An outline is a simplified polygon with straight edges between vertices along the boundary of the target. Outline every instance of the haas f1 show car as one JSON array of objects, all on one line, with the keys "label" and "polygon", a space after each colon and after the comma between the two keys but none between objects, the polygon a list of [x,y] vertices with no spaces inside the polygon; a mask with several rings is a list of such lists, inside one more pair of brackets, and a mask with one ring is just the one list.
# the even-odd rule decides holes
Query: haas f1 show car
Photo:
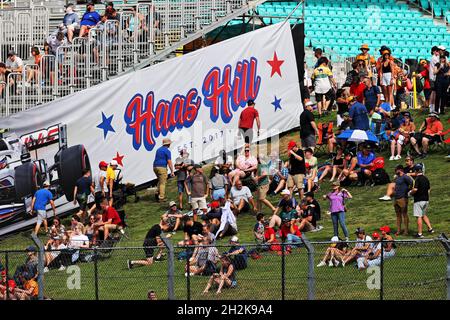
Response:
[{"label": "haas f1 show car", "polygon": [[[57,210],[58,215],[75,209],[72,203],[73,199],[73,190],[77,180],[81,177],[83,169],[90,169],[89,157],[83,145],[67,146],[66,129],[65,125],[57,125],[45,130],[45,134],[37,132],[18,137],[13,134],[0,133],[0,236],[29,227],[35,223],[36,217],[29,214],[32,196],[42,185],[44,181],[50,181],[50,187]],[[53,154],[48,153],[53,148]]]}]

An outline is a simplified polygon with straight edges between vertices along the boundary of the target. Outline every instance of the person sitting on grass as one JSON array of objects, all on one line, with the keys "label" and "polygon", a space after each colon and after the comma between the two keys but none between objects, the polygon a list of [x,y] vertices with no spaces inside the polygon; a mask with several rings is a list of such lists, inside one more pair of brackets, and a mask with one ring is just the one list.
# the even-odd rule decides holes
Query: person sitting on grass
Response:
[{"label": "person sitting on grass", "polygon": [[357,159],[351,151],[346,151],[345,154],[343,162],[343,169],[341,173],[338,178],[338,181],[342,182],[343,186],[344,185],[344,181],[349,182],[351,185],[351,181],[355,181],[358,180],[358,161]]},{"label": "person sitting on grass", "polygon": [[330,183],[334,181],[341,173],[344,167],[343,165],[344,161],[344,152],[343,148],[339,145],[337,145],[337,154],[332,157],[331,164],[329,164],[325,165],[318,181],[319,185],[325,178],[330,173],[331,173],[331,177],[329,181]]},{"label": "person sitting on grass", "polygon": [[201,218],[206,222],[211,224],[211,232],[216,233],[221,223],[222,212],[222,208],[220,206],[220,201],[212,201],[209,205],[209,210],[206,215],[202,216]]},{"label": "person sitting on grass", "polygon": [[355,246],[345,257],[342,261],[342,265],[343,267],[350,262],[364,256],[370,248],[371,243],[372,239],[370,236],[366,235],[365,230],[362,228],[357,228],[355,232],[355,233],[357,237],[357,242]]},{"label": "person sitting on grass", "polygon": [[[377,232],[372,233],[372,237],[376,242],[371,243],[371,245],[370,249],[365,256],[358,258],[357,261],[358,269],[361,270],[367,269],[368,267],[375,266],[379,266],[381,263],[381,255],[383,242],[382,244],[380,236]],[[386,258],[385,254],[382,255]]]},{"label": "person sitting on grass", "polygon": [[65,231],[67,232],[69,236],[74,233],[75,229],[79,226],[84,230],[84,226],[81,222],[81,220],[79,216],[75,214],[71,217],[71,219],[70,230]]},{"label": "person sitting on grass", "polygon": [[[161,219],[159,223],[152,226],[147,233],[144,240],[143,245],[146,258],[143,260],[127,260],[127,265],[128,269],[132,269],[136,265],[141,265],[148,266],[152,265],[154,261],[159,261],[161,258],[164,245],[163,241],[161,240],[161,236],[162,232],[166,232],[168,230],[169,226],[166,220]],[[154,255],[155,248],[159,249],[155,258]]]},{"label": "person sitting on grass", "polygon": [[50,245],[46,247],[48,251],[45,252],[45,262],[44,273],[48,272],[50,268],[59,268],[63,265],[61,259],[62,255],[60,250],[66,249],[67,247],[63,241],[63,237],[57,236],[54,238],[54,242]]},{"label": "person sitting on grass", "polygon": [[391,231],[390,227],[386,225],[381,227],[380,228],[381,234],[381,238],[383,241],[384,250],[383,251],[383,255],[384,259],[393,257],[395,254],[395,250],[396,246],[394,240],[394,238],[390,235]]},{"label": "person sitting on grass", "polygon": [[275,214],[271,217],[270,224],[271,228],[276,226],[281,228],[282,227],[284,222],[288,220],[290,221],[292,220],[296,220],[298,217],[298,211],[292,206],[295,205],[291,202],[288,202],[282,206],[282,210],[279,216]]},{"label": "person sitting on grass", "polygon": [[235,268],[231,262],[230,257],[224,256],[220,258],[221,263],[221,267],[219,273],[215,273],[211,276],[205,289],[202,294],[207,294],[214,283],[218,286],[216,294],[220,294],[223,288],[235,288],[237,285]]},{"label": "person sitting on grass", "polygon": [[179,230],[183,216],[182,212],[177,208],[177,205],[175,201],[171,201],[169,204],[169,210],[167,211],[163,215],[163,219],[168,221],[169,228],[168,231],[171,231],[173,235],[174,234]]},{"label": "person sitting on grass", "polygon": [[248,212],[252,207],[254,212],[256,209],[256,205],[252,194],[250,190],[247,186],[243,186],[243,185],[241,180],[237,180],[234,185],[231,189],[230,194],[230,198],[233,203],[233,210],[237,216],[242,212]]},{"label": "person sitting on grass", "polygon": [[372,174],[373,161],[374,161],[376,157],[374,152],[370,150],[368,145],[363,145],[362,149],[363,150],[358,152],[357,156],[357,160],[358,166],[361,169],[358,173],[359,186],[363,186],[365,183],[367,179],[371,180]]},{"label": "person sitting on grass", "polygon": [[264,229],[265,222],[265,218],[263,213],[259,213],[256,216],[257,223],[254,225],[253,232],[255,239],[256,243],[258,244],[262,244],[265,242],[264,235],[265,227]]},{"label": "person sitting on grass", "polygon": [[247,268],[247,264],[248,256],[247,248],[239,243],[239,238],[236,236],[232,236],[229,242],[231,246],[229,250],[223,253],[223,256],[227,256],[230,258],[233,265],[236,269],[237,270],[242,270],[246,268]]},{"label": "person sitting on grass", "polygon": [[203,228],[202,235],[204,238],[207,237],[210,239],[210,243],[213,245],[215,245],[216,239],[215,235],[212,231],[213,225],[204,221],[203,224]]},{"label": "person sitting on grass", "polygon": [[[216,272],[216,266],[218,262],[220,254],[218,250],[215,246],[211,246],[211,239],[207,237],[199,236],[201,243],[197,246],[195,248],[191,258],[189,260],[189,276],[200,275],[210,275]],[[187,271],[184,276],[188,276]]]},{"label": "person sitting on grass", "polygon": [[104,235],[103,240],[107,240],[109,237],[110,231],[119,230],[124,235],[123,225],[122,221],[117,211],[111,206],[110,206],[108,201],[105,197],[101,203],[102,217],[102,221],[95,223],[94,228],[98,231],[103,231]]},{"label": "person sitting on grass", "polygon": [[264,244],[265,250],[273,251],[279,253],[277,254],[281,254],[281,247],[277,239],[276,240],[276,235],[275,231],[273,227],[270,227],[268,222],[265,222],[264,225],[265,228],[264,233]]},{"label": "person sitting on grass", "polygon": [[50,228],[50,236],[46,244],[46,246],[52,245],[53,243],[53,239],[58,236],[62,238],[64,236],[65,232],[65,228],[63,224],[61,224],[60,218],[56,217],[53,219],[53,223],[51,227]]},{"label": "person sitting on grass", "polygon": [[298,205],[298,204],[294,197],[290,193],[289,189],[284,189],[281,193],[281,197],[282,197],[277,206],[275,211],[272,216],[270,220],[270,227],[273,228],[276,226],[280,227],[282,223],[283,213],[288,214],[294,213],[291,211],[296,209]]},{"label": "person sitting on grass", "polygon": [[[295,219],[290,219],[287,217],[285,217],[279,232],[282,240],[290,244],[290,245],[294,245],[297,243],[301,242],[301,239],[302,235],[297,224],[297,220]],[[289,246],[285,248],[288,250],[286,251],[290,252],[290,246]]]},{"label": "person sitting on grass", "polygon": [[331,239],[331,244],[327,249],[323,258],[317,267],[321,267],[326,265],[328,260],[328,267],[336,267],[343,262],[344,258],[348,252],[348,244],[337,236],[333,236]]},{"label": "person sitting on grass", "polygon": [[313,169],[309,163],[305,163],[305,167],[306,171],[305,178],[306,192],[312,192],[312,191],[317,189],[318,181],[317,173],[317,169]]},{"label": "person sitting on grass", "polygon": [[185,215],[182,219],[182,221],[184,226],[183,230],[184,234],[184,240],[179,242],[180,247],[181,246],[188,244],[186,245],[194,245],[198,243],[199,239],[199,235],[202,235],[203,230],[203,226],[200,222],[194,221],[192,217]]},{"label": "person sitting on grass", "polygon": [[287,180],[289,176],[288,163],[288,162],[283,163],[283,161],[282,160],[278,160],[276,167],[277,168],[273,170],[272,179],[269,188],[269,192],[267,192],[271,195],[275,195],[287,187]]}]

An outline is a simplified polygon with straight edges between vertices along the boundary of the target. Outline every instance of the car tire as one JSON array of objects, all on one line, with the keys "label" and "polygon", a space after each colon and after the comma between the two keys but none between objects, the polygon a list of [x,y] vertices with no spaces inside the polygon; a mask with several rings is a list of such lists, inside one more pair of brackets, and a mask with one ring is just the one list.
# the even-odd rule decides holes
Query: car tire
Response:
[{"label": "car tire", "polygon": [[59,161],[59,167],[58,172],[60,185],[68,201],[74,201],[73,194],[74,188],[78,179],[82,177],[84,169],[90,169],[90,164],[88,155],[83,145],[76,145],[65,149],[61,151]]},{"label": "car tire", "polygon": [[42,179],[38,167],[35,163],[31,162],[27,162],[15,168],[15,186],[16,196],[17,200],[21,200],[25,197],[34,195],[34,194],[42,184]]}]

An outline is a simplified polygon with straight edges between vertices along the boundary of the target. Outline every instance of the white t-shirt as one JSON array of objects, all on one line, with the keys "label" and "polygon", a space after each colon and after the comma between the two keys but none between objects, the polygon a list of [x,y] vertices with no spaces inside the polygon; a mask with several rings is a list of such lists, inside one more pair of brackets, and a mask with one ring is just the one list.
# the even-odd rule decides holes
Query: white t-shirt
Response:
[{"label": "white t-shirt", "polygon": [[9,59],[7,59],[5,64],[7,69],[10,69],[15,70],[19,68],[19,67],[23,67],[24,64],[22,59],[16,56],[14,62],[13,62]]},{"label": "white t-shirt", "polygon": [[106,181],[106,171],[100,170],[94,177],[94,192],[96,193],[102,191],[101,189],[100,182],[100,178],[103,177],[104,179],[103,186],[103,190],[104,192],[108,192],[108,189]]},{"label": "white t-shirt", "polygon": [[[68,247],[65,244],[61,244],[57,247],[53,247],[52,245],[52,250],[60,250],[65,249]],[[50,253],[53,258],[55,259],[61,252],[59,251],[51,251]]]},{"label": "white t-shirt", "polygon": [[70,241],[70,245],[69,245],[71,248],[78,249],[83,245],[89,244],[89,240],[87,236],[83,234],[79,235],[75,235],[71,237]]},{"label": "white t-shirt", "polygon": [[429,76],[430,80],[434,81],[436,80],[436,76],[433,71],[435,66],[435,64],[439,63],[440,59],[440,56],[438,55],[433,55],[430,60]]},{"label": "white t-shirt", "polygon": [[234,204],[236,205],[241,201],[239,200],[244,199],[247,203],[249,200],[249,199],[253,197],[251,192],[249,188],[246,186],[243,186],[240,191],[236,187],[232,187],[230,194]]},{"label": "white t-shirt", "polygon": [[358,237],[357,242],[359,243],[356,243],[355,247],[359,248],[362,247],[363,247],[367,244],[364,242],[368,241],[372,241],[372,238],[370,236],[366,235],[364,239],[359,239]]},{"label": "white t-shirt", "polygon": [[[234,164],[233,157],[231,155],[227,155],[229,156],[226,156],[226,164],[231,164],[230,170],[231,169],[233,168],[233,162]],[[215,161],[214,165],[215,164],[217,166],[222,165],[224,164],[223,159],[220,155]]]}]

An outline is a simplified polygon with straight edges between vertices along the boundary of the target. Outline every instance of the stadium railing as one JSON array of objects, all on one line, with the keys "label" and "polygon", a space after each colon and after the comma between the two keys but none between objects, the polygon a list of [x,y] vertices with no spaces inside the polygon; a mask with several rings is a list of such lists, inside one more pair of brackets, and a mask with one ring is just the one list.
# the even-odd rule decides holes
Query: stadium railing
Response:
[{"label": "stadium railing", "polygon": [[[122,300],[147,299],[148,291],[153,290],[159,299],[176,299],[191,300],[208,299],[309,300],[357,300],[361,299],[384,300],[396,300],[423,299],[442,300],[449,299],[450,242],[442,236],[436,239],[400,240],[395,242],[395,255],[388,257],[382,245],[382,259],[367,268],[358,269],[355,262],[348,263],[345,267],[340,266],[317,266],[332,243],[303,240],[297,244],[280,243],[278,247],[272,247],[275,251],[267,251],[268,246],[252,244],[242,244],[248,253],[246,267],[241,269],[243,259],[238,260],[234,257],[235,265],[242,263],[235,272],[236,284],[233,288],[223,288],[222,293],[216,294],[217,286],[213,286],[208,294],[202,294],[213,271],[205,275],[193,275],[186,271],[192,263],[188,260],[195,247],[172,246],[171,240],[163,238],[165,243],[161,261],[154,261],[151,266],[136,266],[128,271],[127,260],[142,260],[150,248],[156,253],[159,247],[144,247],[127,242],[127,247],[102,248],[49,251],[42,252],[41,257],[56,255],[58,260],[37,276],[41,278],[44,299],[79,299],[92,300],[113,299]],[[26,256],[26,252],[2,250],[0,254],[0,261],[11,278],[20,278]],[[221,254],[230,250],[230,245],[216,245],[217,250]],[[210,246],[202,246],[205,260]],[[357,242],[349,240],[350,247],[354,247]]]}]

